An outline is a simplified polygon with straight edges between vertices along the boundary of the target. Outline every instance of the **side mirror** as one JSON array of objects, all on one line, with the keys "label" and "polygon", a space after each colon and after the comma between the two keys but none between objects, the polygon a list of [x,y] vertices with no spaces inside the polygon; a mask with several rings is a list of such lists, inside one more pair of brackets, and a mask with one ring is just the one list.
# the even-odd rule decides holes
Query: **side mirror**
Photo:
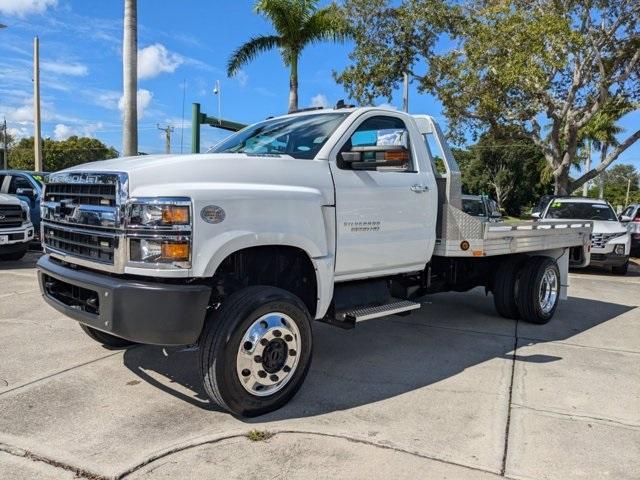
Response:
[{"label": "side mirror", "polygon": [[25,197],[33,198],[35,197],[35,193],[34,189],[28,188],[20,188],[16,189],[16,195],[27,196]]},{"label": "side mirror", "polygon": [[379,146],[368,146],[354,147],[349,151],[342,152],[341,157],[343,162],[349,164],[353,170],[377,170],[378,167],[405,167],[409,160],[409,152],[407,148],[401,145],[383,145]]},{"label": "side mirror", "polygon": [[540,219],[541,215],[541,212],[532,212],[530,216],[535,219]]},{"label": "side mirror", "polygon": [[627,223],[631,221],[632,219],[631,217],[624,215],[620,215],[619,220],[621,221],[619,222]]}]

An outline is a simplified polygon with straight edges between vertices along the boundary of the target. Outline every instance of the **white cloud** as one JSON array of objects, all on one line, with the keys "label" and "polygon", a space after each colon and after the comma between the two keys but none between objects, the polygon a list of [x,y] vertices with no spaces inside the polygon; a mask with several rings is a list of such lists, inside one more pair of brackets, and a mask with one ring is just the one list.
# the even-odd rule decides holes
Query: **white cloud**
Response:
[{"label": "white cloud", "polygon": [[163,72],[172,73],[185,61],[180,55],[168,51],[164,45],[156,43],[142,49],[138,51],[138,75],[140,79],[151,78],[156,76]]},{"label": "white cloud", "polygon": [[378,108],[393,110],[398,110],[398,107],[390,104],[388,103],[383,103],[377,106],[380,107]]},{"label": "white cloud", "polygon": [[88,69],[85,65],[79,64],[71,64],[59,62],[43,62],[41,66],[43,71],[45,71],[62,75],[79,76],[86,76],[88,73]]},{"label": "white cloud", "polygon": [[56,6],[59,0],[0,0],[0,13],[7,15],[11,15],[24,16],[33,13],[43,13],[47,8]]},{"label": "white cloud", "polygon": [[311,98],[311,107],[318,107],[327,108],[329,107],[329,103],[327,97],[323,94],[317,94]]},{"label": "white cloud", "polygon": [[[153,97],[153,93],[148,90],[144,89],[139,89],[137,93],[137,109],[138,119],[143,117],[146,109],[148,108],[151,103]],[[121,112],[124,110],[124,96],[122,96],[118,103],[118,107]]]},{"label": "white cloud", "polygon": [[249,78],[248,74],[242,70],[239,70],[235,75],[235,79],[237,80],[241,87],[245,87],[247,85]]},{"label": "white cloud", "polygon": [[34,117],[33,110],[33,106],[30,104],[26,104],[22,106],[15,108],[7,113],[6,117],[8,121],[9,121],[21,124],[32,122]]},{"label": "white cloud", "polygon": [[11,127],[13,128],[8,128],[7,130],[10,136],[11,136],[16,140],[21,138],[30,136],[32,134],[27,127],[21,127],[17,128]]},{"label": "white cloud", "polygon": [[54,129],[53,134],[54,139],[59,140],[64,140],[72,136],[90,137],[94,136],[95,132],[103,128],[103,124],[99,122],[92,124],[85,124],[81,126],[77,127],[72,127],[62,123],[55,125]]},{"label": "white cloud", "polygon": [[57,140],[64,140],[68,138],[74,134],[74,130],[70,127],[64,124],[57,124],[54,128],[53,137]]}]

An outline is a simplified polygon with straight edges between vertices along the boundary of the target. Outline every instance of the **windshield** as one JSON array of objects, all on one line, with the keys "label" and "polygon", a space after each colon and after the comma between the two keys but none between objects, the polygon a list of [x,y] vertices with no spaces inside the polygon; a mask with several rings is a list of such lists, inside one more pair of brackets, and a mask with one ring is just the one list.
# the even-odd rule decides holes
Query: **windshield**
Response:
[{"label": "windshield", "polygon": [[609,205],[600,203],[576,202],[556,202],[550,204],[546,214],[545,218],[558,219],[573,219],[590,220],[613,221],[617,221],[617,217],[612,209]]},{"label": "windshield", "polygon": [[298,159],[313,159],[327,140],[348,114],[347,112],[335,113],[315,114],[274,119],[259,123],[248,127],[233,135],[211,149],[211,153],[243,153],[260,155],[261,154],[286,154]]},{"label": "windshield", "polygon": [[480,199],[463,199],[462,202],[463,211],[467,214],[473,216],[477,216],[486,217],[487,215],[485,209],[484,202]]}]

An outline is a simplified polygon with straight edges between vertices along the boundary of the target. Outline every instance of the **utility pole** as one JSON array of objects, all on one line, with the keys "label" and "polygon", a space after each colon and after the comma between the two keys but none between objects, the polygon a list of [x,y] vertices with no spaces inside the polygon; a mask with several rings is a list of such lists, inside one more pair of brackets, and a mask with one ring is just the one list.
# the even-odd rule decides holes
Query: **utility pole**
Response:
[{"label": "utility pole", "polygon": [[6,118],[3,118],[3,169],[7,170],[8,168],[8,146],[7,129],[7,125]]},{"label": "utility pole", "polygon": [[41,134],[41,121],[40,98],[39,58],[39,39],[37,35],[34,39],[34,120],[34,167],[35,171],[40,172],[44,170],[43,165],[42,151]]},{"label": "utility pole", "polygon": [[160,124],[157,124],[157,128],[165,133],[165,153],[170,155],[171,151],[171,134],[174,130],[174,126],[168,125],[165,127],[161,127]]},{"label": "utility pole", "polygon": [[409,108],[409,77],[407,73],[408,72],[403,72],[403,110],[404,112],[408,112]]},{"label": "utility pole", "polygon": [[124,98],[123,121],[123,156],[134,156],[138,154],[137,98],[137,0],[124,0],[124,6],[123,61],[123,94]]}]

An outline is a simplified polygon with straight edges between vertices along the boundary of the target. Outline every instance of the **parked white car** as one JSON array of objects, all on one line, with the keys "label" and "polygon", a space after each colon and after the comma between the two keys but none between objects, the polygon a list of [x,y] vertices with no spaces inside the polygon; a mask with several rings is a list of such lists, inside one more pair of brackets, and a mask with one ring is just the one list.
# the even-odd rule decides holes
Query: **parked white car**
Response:
[{"label": "parked white car", "polygon": [[591,256],[590,265],[599,267],[610,268],[613,273],[623,275],[627,273],[631,246],[631,236],[626,227],[619,220],[615,212],[609,203],[604,200],[578,197],[556,197],[551,199],[541,215],[541,219],[548,221],[570,221],[589,220],[593,222],[593,231],[591,237]]},{"label": "parked white car", "polygon": [[33,240],[34,234],[34,228],[32,222],[31,224],[29,205],[15,196],[0,193],[0,261],[7,260],[19,260],[27,253],[29,241]]},{"label": "parked white car", "polygon": [[631,251],[632,255],[640,256],[640,204],[631,204],[624,210],[620,216],[620,221],[627,226],[627,228],[631,236]]}]

